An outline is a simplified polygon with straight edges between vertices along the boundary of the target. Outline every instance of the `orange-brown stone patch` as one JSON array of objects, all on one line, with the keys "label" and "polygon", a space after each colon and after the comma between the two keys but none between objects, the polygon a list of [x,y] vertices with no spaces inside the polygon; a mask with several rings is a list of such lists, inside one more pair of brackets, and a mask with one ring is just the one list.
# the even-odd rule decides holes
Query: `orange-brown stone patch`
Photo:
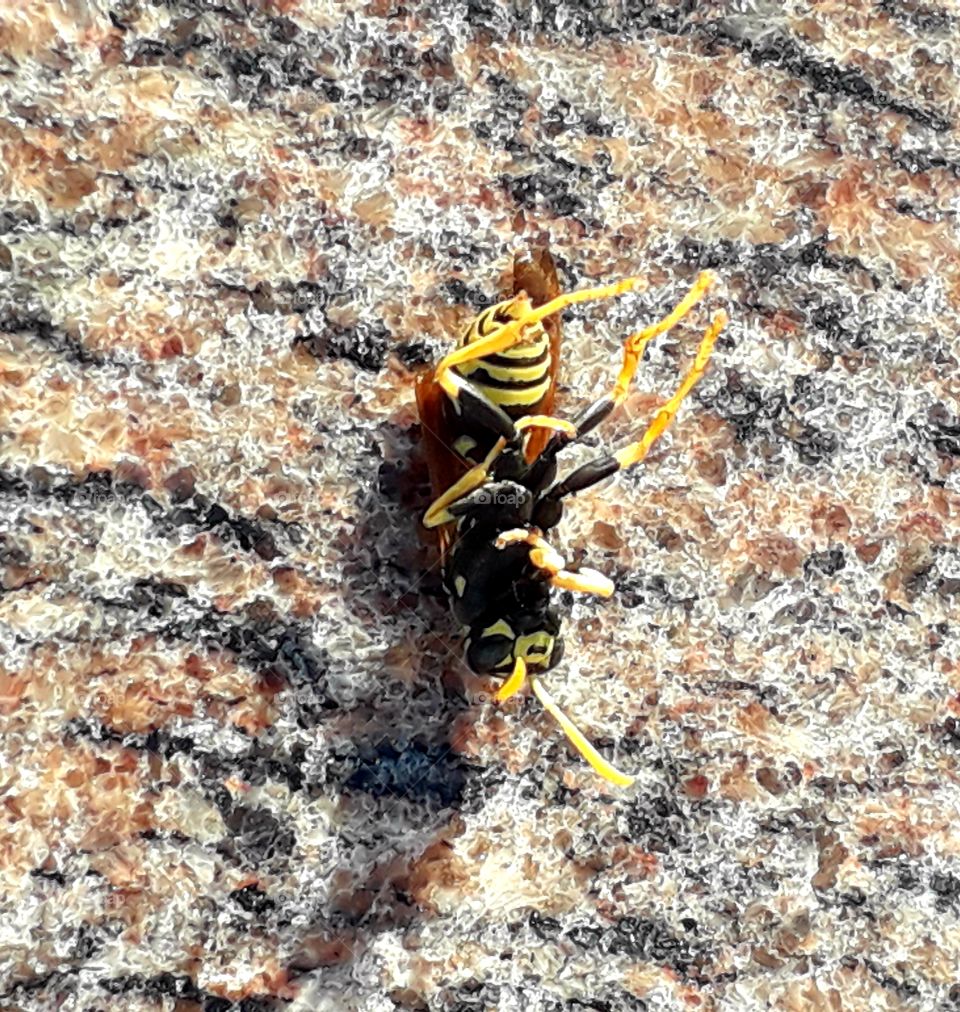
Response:
[{"label": "orange-brown stone patch", "polygon": [[62,210],[75,207],[82,199],[96,189],[95,172],[91,167],[70,157],[63,149],[63,140],[54,131],[32,131],[30,137],[13,126],[0,124],[0,156],[6,165],[12,184],[32,191],[53,209]]},{"label": "orange-brown stone patch", "polygon": [[0,824],[4,827],[0,837],[0,875],[12,882],[42,862],[51,847],[65,836],[71,837],[76,847],[94,851],[106,849],[135,838],[142,832],[155,827],[153,801],[147,799],[138,756],[133,750],[122,748],[98,748],[82,743],[62,744],[45,742],[20,753],[17,758],[20,776],[0,807]]},{"label": "orange-brown stone patch", "polygon": [[3,676],[3,705],[8,713],[26,715],[28,710],[55,708],[62,720],[93,716],[118,733],[146,733],[163,727],[178,717],[209,715],[224,723],[234,723],[254,735],[274,722],[273,692],[254,675],[237,667],[225,653],[203,657],[185,647],[162,649],[150,638],[134,643],[126,651],[104,646],[75,645],[66,649],[47,644],[36,649],[23,670]]}]

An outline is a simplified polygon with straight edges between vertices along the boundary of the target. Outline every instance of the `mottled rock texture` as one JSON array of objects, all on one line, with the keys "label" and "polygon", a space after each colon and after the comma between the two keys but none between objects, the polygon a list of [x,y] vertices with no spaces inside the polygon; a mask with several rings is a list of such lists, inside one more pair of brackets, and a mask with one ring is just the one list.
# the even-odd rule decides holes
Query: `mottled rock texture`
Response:
[{"label": "mottled rock texture", "polygon": [[[520,1010],[945,1010],[960,1005],[960,519],[960,255],[960,9],[953,0],[592,2],[244,0],[6,0],[0,8],[0,1006],[5,1010]],[[428,499],[411,380],[502,289],[517,245],[549,240],[567,289],[643,273],[646,291],[566,313],[560,405],[569,414],[607,388],[626,333],[670,307],[704,266],[722,278],[709,301],[732,317],[708,373],[646,465],[582,497],[557,541],[617,582],[614,599],[566,602],[567,659],[549,681],[554,694],[638,785],[619,793],[599,782],[531,699],[493,708],[490,682],[466,671],[419,516]],[[633,395],[590,445],[626,443],[676,385],[707,316],[703,312],[650,350]]]}]

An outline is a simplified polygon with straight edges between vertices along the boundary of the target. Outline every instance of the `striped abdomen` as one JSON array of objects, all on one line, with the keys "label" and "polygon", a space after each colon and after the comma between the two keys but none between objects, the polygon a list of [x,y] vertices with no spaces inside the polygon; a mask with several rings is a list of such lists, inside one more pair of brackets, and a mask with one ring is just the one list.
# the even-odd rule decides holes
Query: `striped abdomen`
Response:
[{"label": "striped abdomen", "polygon": [[[499,406],[513,419],[532,413],[550,389],[552,362],[550,340],[546,331],[539,322],[528,329],[523,341],[502,352],[455,367],[458,374],[467,379],[493,403]],[[461,347],[487,335],[511,321],[510,310],[512,299],[486,309],[477,316],[460,340]]]}]

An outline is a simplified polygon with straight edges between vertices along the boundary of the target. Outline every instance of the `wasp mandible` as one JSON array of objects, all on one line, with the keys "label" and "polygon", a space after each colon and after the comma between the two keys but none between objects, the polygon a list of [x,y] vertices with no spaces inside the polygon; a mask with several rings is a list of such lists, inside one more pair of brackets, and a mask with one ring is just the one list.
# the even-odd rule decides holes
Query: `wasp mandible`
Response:
[{"label": "wasp mandible", "polygon": [[555,718],[577,750],[604,779],[624,787],[634,780],[605,760],[554,700],[539,677],[559,664],[563,654],[560,617],[550,600],[554,588],[609,597],[616,588],[606,576],[589,568],[572,569],[545,537],[561,520],[564,500],[643,460],[705,370],[716,341],[728,318],[721,309],[713,318],[701,340],[693,362],[675,393],[657,412],[642,437],[619,450],[587,462],[558,481],[559,452],[596,428],[625,398],[648,343],[685,318],[716,281],[712,272],[703,272],[671,313],[625,339],[621,369],[611,390],[568,422],[552,414],[561,341],[560,312],[570,305],[616,298],[644,285],[640,276],[564,294],[560,291],[553,259],[546,247],[517,252],[514,262],[513,295],[479,313],[463,331],[456,348],[417,381],[416,393],[435,498],[424,517],[426,527],[439,529],[444,585],[465,635],[465,658],[472,671],[505,679],[493,698],[500,703],[511,697],[528,681],[544,708]]}]

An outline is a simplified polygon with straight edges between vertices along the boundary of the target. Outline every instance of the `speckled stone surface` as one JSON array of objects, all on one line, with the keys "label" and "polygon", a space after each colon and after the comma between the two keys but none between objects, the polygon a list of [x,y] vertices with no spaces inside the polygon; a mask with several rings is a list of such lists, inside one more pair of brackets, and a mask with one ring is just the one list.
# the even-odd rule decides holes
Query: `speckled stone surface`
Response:
[{"label": "speckled stone surface", "polygon": [[[955,2],[601,2],[335,3],[318,0],[4,0],[0,21],[0,1007],[5,1010],[431,1010],[944,1010],[960,1006],[960,378],[960,88],[960,10]],[[560,407],[570,414],[611,383],[623,336],[671,306],[704,266],[722,278],[709,303],[732,317],[708,373],[648,462],[578,501],[556,541],[618,584],[614,599],[567,602],[567,660],[550,678],[551,691],[637,784],[620,793],[598,781],[530,698],[493,708],[490,682],[466,671],[419,516],[429,499],[411,381],[508,282],[513,249],[549,240],[567,289],[643,273],[646,291],[566,313]],[[590,445],[622,446],[677,384],[707,312],[651,348],[630,399]]]}]

